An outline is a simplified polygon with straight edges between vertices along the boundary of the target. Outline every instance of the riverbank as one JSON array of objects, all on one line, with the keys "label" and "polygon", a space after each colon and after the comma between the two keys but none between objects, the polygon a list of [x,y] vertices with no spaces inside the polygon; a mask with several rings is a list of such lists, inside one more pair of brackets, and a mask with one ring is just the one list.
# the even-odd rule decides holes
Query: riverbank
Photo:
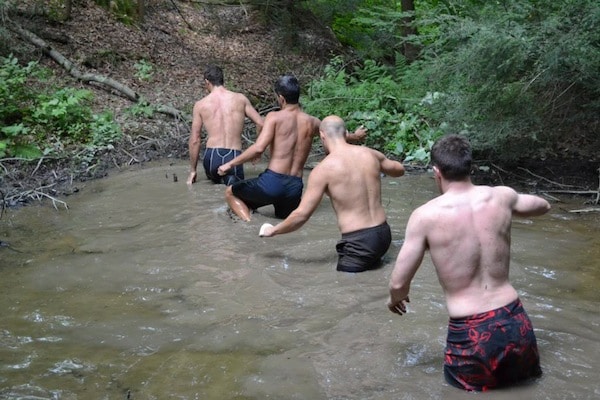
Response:
[{"label": "riverbank", "polygon": [[[279,33],[263,23],[260,14],[244,6],[216,5],[199,9],[192,2],[162,3],[147,7],[145,23],[138,27],[128,26],[118,22],[92,1],[77,2],[70,20],[60,23],[50,21],[46,16],[33,13],[25,1],[20,3],[20,12],[10,16],[16,23],[36,34],[54,49],[89,73],[101,76],[108,76],[133,89],[151,104],[172,107],[188,117],[193,103],[203,96],[202,70],[205,63],[217,63],[225,69],[226,86],[247,95],[263,115],[271,109],[274,101],[271,91],[272,83],[279,74],[293,72],[303,84],[318,75],[334,51],[340,51],[340,47],[329,31],[313,24],[299,31],[297,45],[289,47],[282,46]],[[112,91],[77,81],[36,47],[12,32],[5,43],[23,63],[34,60],[53,71],[57,83],[92,90],[94,94],[93,107],[97,112],[110,111],[123,130],[123,139],[109,148],[99,149],[83,154],[79,149],[67,150],[71,156],[50,156],[31,161],[4,158],[0,160],[0,205],[7,207],[21,206],[40,200],[61,201],[82,189],[87,181],[104,177],[111,171],[116,171],[158,160],[187,160],[190,120],[157,113],[149,117],[136,115],[128,111],[134,104],[128,99]],[[473,175],[478,183],[514,185],[521,190],[535,192],[552,189],[579,192],[598,190],[598,162],[594,148],[577,153],[591,156],[569,159],[557,157],[522,161],[514,165],[495,165],[487,160],[477,161]],[[144,59],[152,68],[148,77],[141,79],[135,64]],[[254,139],[253,128],[249,126],[244,135],[246,146]],[[422,170],[424,166],[408,165],[415,170]],[[585,147],[585,143],[576,143],[580,147]],[[318,147],[314,159],[318,159]]]}]

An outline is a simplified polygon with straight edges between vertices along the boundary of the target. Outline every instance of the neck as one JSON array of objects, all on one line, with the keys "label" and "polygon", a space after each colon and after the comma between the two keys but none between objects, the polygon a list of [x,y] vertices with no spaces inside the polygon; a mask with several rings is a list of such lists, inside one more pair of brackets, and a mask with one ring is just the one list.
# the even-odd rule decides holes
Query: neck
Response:
[{"label": "neck", "polygon": [[470,178],[466,178],[461,181],[450,181],[443,179],[441,180],[440,189],[443,194],[448,193],[456,193],[465,191],[470,189],[474,186]]},{"label": "neck", "polygon": [[343,148],[343,147],[348,145],[345,138],[333,138],[329,137],[325,140],[327,140],[327,145],[328,153],[333,153]]},{"label": "neck", "polygon": [[293,111],[291,110],[299,109],[300,107],[299,103],[294,104],[290,104],[283,102],[283,104],[281,104],[281,110],[288,110]]}]

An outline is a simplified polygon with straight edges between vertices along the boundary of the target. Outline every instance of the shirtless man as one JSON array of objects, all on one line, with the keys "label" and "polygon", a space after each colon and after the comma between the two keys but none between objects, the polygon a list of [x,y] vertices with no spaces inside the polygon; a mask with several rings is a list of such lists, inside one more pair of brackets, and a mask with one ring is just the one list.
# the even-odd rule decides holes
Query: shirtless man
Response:
[{"label": "shirtless man", "polygon": [[187,184],[190,185],[197,181],[197,167],[201,143],[201,133],[203,124],[207,132],[207,140],[203,160],[203,165],[207,178],[216,183],[222,183],[229,185],[244,178],[243,166],[239,166],[225,176],[218,175],[217,170],[219,166],[241,154],[242,144],[241,137],[246,116],[256,124],[257,134],[262,130],[263,119],[244,95],[228,90],[223,86],[224,80],[221,68],[214,66],[208,66],[204,73],[204,82],[209,94],[194,104],[191,134],[189,140],[190,168]]},{"label": "shirtless man", "polygon": [[[291,75],[284,75],[277,80],[274,89],[281,110],[268,113],[265,119],[263,128],[255,143],[247,148],[241,155],[219,167],[219,174],[223,175],[233,168],[258,157],[270,146],[270,158],[267,169],[256,178],[238,182],[226,189],[226,200],[232,211],[244,221],[251,221],[251,211],[263,206],[273,204],[275,209],[275,216],[282,219],[287,217],[300,203],[303,187],[302,179],[304,166],[311,149],[313,137],[318,135],[320,120],[304,112],[299,103],[300,87],[297,79]],[[359,140],[366,132],[362,127],[353,134]]]},{"label": "shirtless man", "polygon": [[431,156],[435,181],[442,195],[417,208],[411,215],[407,225],[404,243],[399,253],[390,281],[389,310],[400,315],[405,314],[411,282],[428,249],[445,295],[449,320],[444,366],[445,380],[453,386],[471,391],[481,391],[508,385],[540,375],[539,354],[532,324],[515,290],[509,281],[510,235],[512,216],[527,217],[542,215],[550,209],[549,203],[540,197],[518,193],[506,186],[491,187],[474,185],[470,180],[471,148],[467,139],[459,135],[449,135],[438,140],[432,148]]},{"label": "shirtless man", "polygon": [[402,176],[405,171],[402,163],[387,159],[382,153],[366,147],[349,144],[346,140],[346,128],[343,120],[336,116],[328,116],[320,123],[320,138],[328,155],[313,169],[309,176],[306,190],[298,207],[283,221],[275,226],[266,226],[261,236],[268,237],[297,230],[307,221],[319,205],[324,194],[328,195],[337,218],[338,226],[343,238],[337,243],[338,260],[337,270],[347,272],[362,272],[380,266],[382,257],[387,251],[391,243],[391,233],[381,201],[381,173],[395,177]]}]

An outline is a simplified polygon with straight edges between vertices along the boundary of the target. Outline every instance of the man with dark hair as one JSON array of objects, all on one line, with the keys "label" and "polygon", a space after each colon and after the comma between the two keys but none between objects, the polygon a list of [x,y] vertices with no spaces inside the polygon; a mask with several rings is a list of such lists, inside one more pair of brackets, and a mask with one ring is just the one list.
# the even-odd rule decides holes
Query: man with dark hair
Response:
[{"label": "man with dark hair", "polygon": [[409,218],[404,241],[390,279],[389,310],[400,315],[406,313],[410,284],[428,249],[438,277],[444,291],[449,319],[444,365],[445,380],[453,386],[470,391],[481,391],[509,385],[541,375],[537,343],[531,322],[514,288],[509,281],[510,235],[512,216],[527,217],[542,215],[550,209],[550,204],[540,197],[518,193],[506,186],[493,187],[473,184],[470,177],[471,163],[471,148],[467,139],[459,135],[448,135],[436,141],[431,152],[434,177],[441,194],[415,210]]},{"label": "man with dark hair", "polygon": [[[268,113],[265,119],[263,128],[255,143],[248,147],[242,154],[219,167],[219,174],[224,175],[231,169],[260,156],[266,149],[270,147],[270,157],[267,169],[256,178],[238,182],[226,189],[226,200],[232,211],[244,221],[251,221],[251,211],[263,206],[273,204],[276,218],[285,218],[300,204],[303,188],[302,178],[304,166],[310,152],[313,138],[318,134],[320,120],[304,112],[299,104],[300,88],[297,78],[291,75],[284,75],[276,81],[274,88],[280,110]],[[354,135],[359,138],[364,136],[365,129],[360,127]]]},{"label": "man with dark hair", "polygon": [[224,82],[223,72],[220,67],[211,65],[207,67],[204,73],[204,82],[209,94],[194,104],[191,134],[189,140],[190,170],[187,182],[190,185],[196,182],[197,175],[196,171],[200,152],[202,127],[205,127],[207,134],[206,148],[204,153],[203,164],[207,178],[216,183],[223,183],[227,185],[244,179],[243,166],[239,166],[224,176],[220,176],[217,172],[219,166],[241,154],[242,144],[241,138],[246,116],[256,124],[257,134],[262,130],[263,119],[243,94],[228,90],[223,86]]},{"label": "man with dark hair", "polygon": [[343,120],[336,116],[328,116],[320,123],[320,137],[327,155],[312,171],[309,176],[306,190],[299,205],[285,220],[273,227],[267,223],[261,229],[260,235],[268,237],[297,230],[307,221],[319,205],[324,194],[328,195],[337,218],[338,226],[342,236],[336,247],[339,256],[336,270],[347,272],[361,272],[379,267],[383,256],[387,251],[391,243],[391,233],[381,201],[381,173],[395,177],[401,176],[405,173],[403,165],[399,162],[390,160],[378,151],[362,146],[357,146],[347,143],[346,138],[347,131]]}]

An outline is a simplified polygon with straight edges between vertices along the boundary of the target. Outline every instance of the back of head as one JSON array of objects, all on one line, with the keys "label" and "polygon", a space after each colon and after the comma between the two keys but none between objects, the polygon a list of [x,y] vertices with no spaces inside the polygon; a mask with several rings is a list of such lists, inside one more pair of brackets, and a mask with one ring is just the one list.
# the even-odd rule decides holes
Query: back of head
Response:
[{"label": "back of head", "polygon": [[439,169],[443,177],[449,181],[460,181],[470,176],[472,159],[472,152],[470,144],[467,138],[461,135],[451,134],[438,139],[433,146],[431,152],[431,156],[432,164]]},{"label": "back of head", "polygon": [[282,96],[288,104],[297,104],[299,100],[300,92],[300,88],[299,83],[296,77],[292,75],[286,74],[288,75],[281,76],[276,82],[274,86],[275,93]]},{"label": "back of head", "polygon": [[335,138],[344,139],[346,134],[346,127],[344,121],[340,117],[332,115],[333,116],[328,116],[323,119],[320,125],[320,131],[324,133],[328,137],[333,139]]},{"label": "back of head", "polygon": [[214,65],[210,65],[205,68],[204,74],[204,78],[214,86],[220,86],[224,84],[224,77],[222,69],[219,67]]}]

